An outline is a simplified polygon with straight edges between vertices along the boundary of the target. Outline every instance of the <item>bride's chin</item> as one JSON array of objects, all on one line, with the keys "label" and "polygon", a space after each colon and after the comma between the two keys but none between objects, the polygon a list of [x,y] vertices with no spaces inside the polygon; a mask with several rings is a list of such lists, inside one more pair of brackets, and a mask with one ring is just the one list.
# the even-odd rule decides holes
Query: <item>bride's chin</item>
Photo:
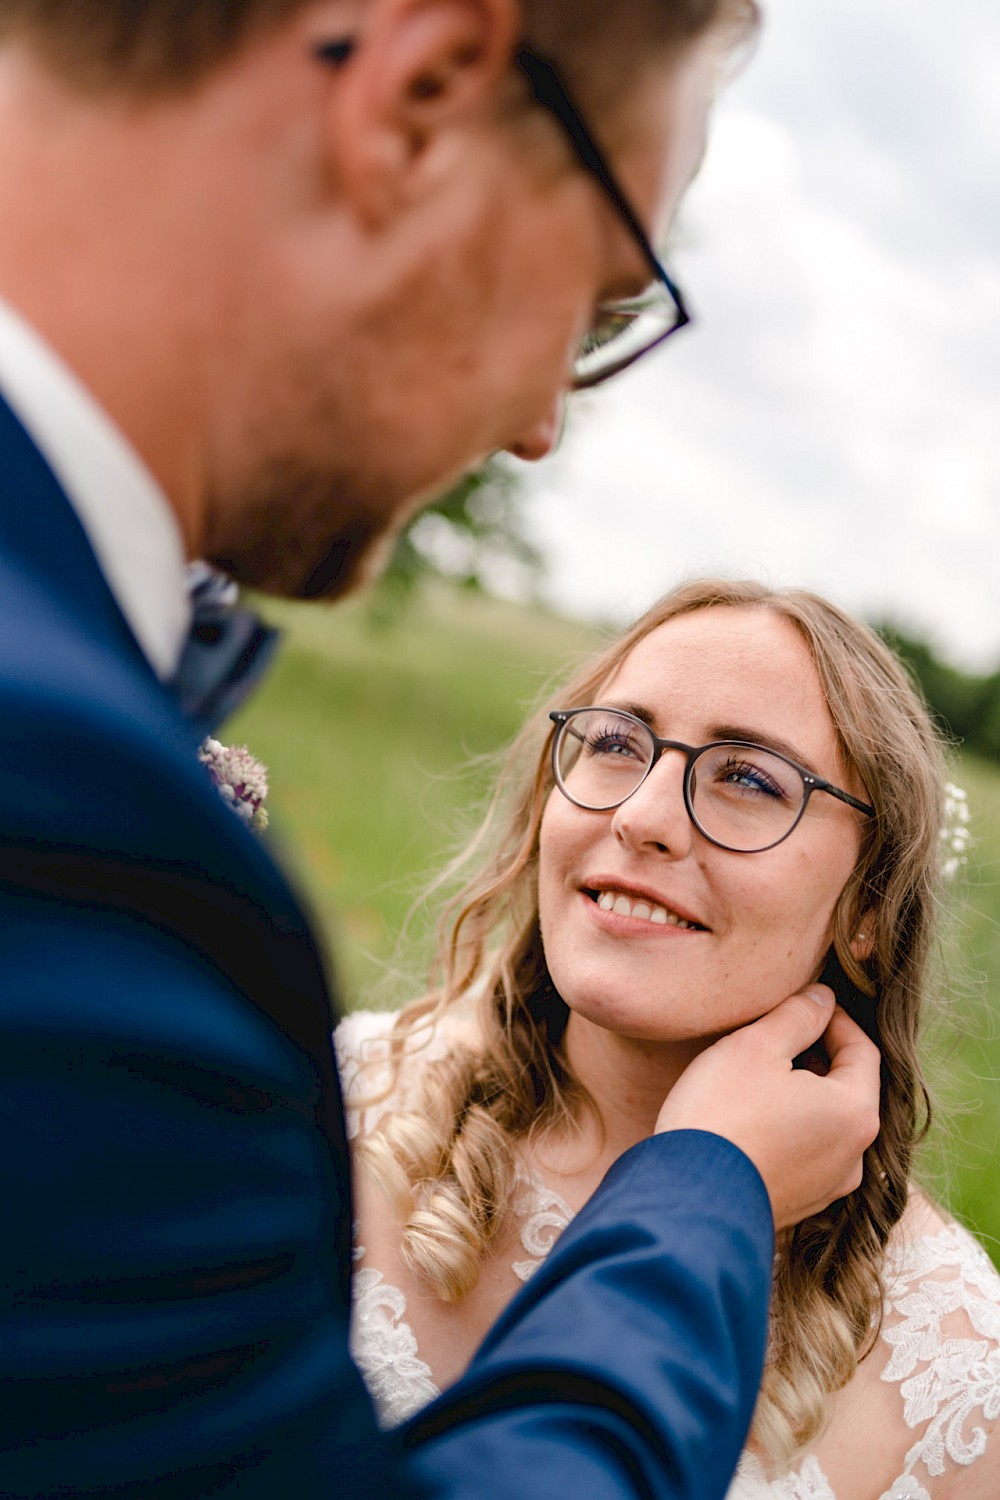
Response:
[{"label": "bride's chin", "polygon": [[673,1054],[678,1048],[693,1057],[716,1041],[723,1033],[707,1034],[693,1027],[687,1028],[674,1017],[665,1023],[662,1017],[655,1018],[639,1013],[631,1006],[610,1004],[603,998],[589,1002],[567,1002],[569,1013],[567,1031],[579,1035],[585,1030],[594,1034],[593,1039],[596,1043],[603,1037],[613,1044],[634,1044],[639,1047],[662,1050]]}]

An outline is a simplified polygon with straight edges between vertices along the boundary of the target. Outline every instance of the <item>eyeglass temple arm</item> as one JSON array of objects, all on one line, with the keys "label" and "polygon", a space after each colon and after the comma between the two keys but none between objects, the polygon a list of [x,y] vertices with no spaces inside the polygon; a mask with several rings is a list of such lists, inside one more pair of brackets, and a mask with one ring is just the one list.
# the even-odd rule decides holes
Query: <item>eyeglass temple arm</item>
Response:
[{"label": "eyeglass temple arm", "polygon": [[527,80],[533,99],[563,122],[565,127],[572,135],[581,163],[594,176],[611,199],[641,248],[654,275],[667,287],[677,307],[681,325],[691,320],[680,291],[661,263],[624,191],[610,170],[604,157],[551,62],[523,46],[515,54],[514,63]]},{"label": "eyeglass temple arm", "polygon": [[[610,171],[588,129],[551,63],[523,46],[515,52],[514,63],[526,79],[533,98],[538,104],[560,119],[571,133],[582,164],[594,176],[611,199],[640,246],[655,277],[667,287],[677,307],[680,326],[690,321],[690,316],[680,291],[661,263],[648,239],[644,229],[623,190]],[[315,49],[315,58],[333,66],[342,66],[355,50],[354,38],[342,38],[320,44]]]},{"label": "eyeglass temple arm", "polygon": [[806,785],[812,790],[824,791],[840,800],[846,804],[872,818],[876,816],[875,808],[869,804],[853,797],[845,791],[822,779],[803,772]]}]

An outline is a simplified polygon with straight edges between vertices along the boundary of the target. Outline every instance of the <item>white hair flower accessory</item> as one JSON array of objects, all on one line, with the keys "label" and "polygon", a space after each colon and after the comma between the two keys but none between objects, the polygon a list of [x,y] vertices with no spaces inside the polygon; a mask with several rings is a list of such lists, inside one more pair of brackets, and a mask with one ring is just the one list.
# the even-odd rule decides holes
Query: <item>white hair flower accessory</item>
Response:
[{"label": "white hair flower accessory", "polygon": [[268,824],[268,814],[264,804],[268,791],[267,768],[243,746],[226,747],[215,739],[207,738],[199,748],[198,759],[204,766],[223,799],[238,817],[256,832],[263,832]]},{"label": "white hair flower accessory", "polygon": [[961,786],[948,782],[944,789],[944,819],[940,834],[941,872],[946,881],[954,878],[967,861],[972,836],[969,826],[971,816],[966,792]]}]

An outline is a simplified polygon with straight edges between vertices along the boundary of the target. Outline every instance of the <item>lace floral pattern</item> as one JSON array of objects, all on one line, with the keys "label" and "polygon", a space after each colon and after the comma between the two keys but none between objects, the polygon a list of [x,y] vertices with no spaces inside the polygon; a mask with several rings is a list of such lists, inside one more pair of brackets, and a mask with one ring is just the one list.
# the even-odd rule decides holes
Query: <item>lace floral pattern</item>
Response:
[{"label": "lace floral pattern", "polygon": [[[858,1378],[899,1388],[899,1453],[910,1433],[912,1438],[899,1474],[878,1500],[961,1500],[956,1477],[985,1454],[1000,1411],[1000,1277],[980,1245],[960,1226],[948,1225],[909,1238],[898,1233],[887,1256],[885,1313],[878,1351],[862,1364]],[[355,1272],[352,1348],[385,1425],[395,1425],[439,1393],[431,1369],[419,1356],[416,1339],[406,1321],[406,1297],[378,1271],[360,1266]],[[816,1451],[806,1454],[790,1473],[770,1476],[756,1454],[744,1453],[726,1500],[871,1500],[871,1483],[836,1495]],[[384,1111],[405,1105],[406,1090],[372,1110],[361,1111],[354,1102],[378,1084],[378,1065],[358,1076],[362,1057],[385,1036],[392,1018],[358,1012],[340,1024],[336,1038],[351,1137],[372,1128]],[[515,1211],[523,1220],[520,1235],[526,1258],[514,1262],[513,1271],[524,1282],[538,1267],[573,1216],[567,1204],[535,1174],[521,1173]],[[838,1443],[837,1413],[816,1448]],[[436,1040],[419,1055],[430,1059],[443,1051]]]},{"label": "lace floral pattern", "polygon": [[[890,1247],[885,1270],[886,1302],[880,1345],[883,1362],[876,1378],[899,1389],[901,1431],[915,1434],[899,1475],[878,1500],[932,1500],[955,1492],[956,1475],[985,1454],[990,1430],[1000,1413],[1000,1278],[981,1246],[959,1225],[949,1225],[910,1241],[901,1236]],[[745,1453],[726,1500],[838,1500],[815,1455],[809,1455],[790,1473],[769,1479],[757,1457]],[[870,1378],[864,1364],[859,1379]],[[836,1417],[830,1435],[836,1437]]]},{"label": "lace floral pattern", "polygon": [[529,1258],[514,1262],[512,1268],[519,1280],[526,1282],[545,1258],[559,1236],[572,1220],[573,1212],[559,1195],[547,1188],[538,1176],[520,1171],[519,1175],[520,1191],[515,1204],[515,1213],[524,1220],[520,1230],[521,1243]]},{"label": "lace floral pattern", "polygon": [[794,1472],[769,1480],[762,1464],[754,1454],[744,1452],[726,1500],[837,1500],[815,1457],[809,1455]]},{"label": "lace floral pattern", "polygon": [[[407,1106],[405,1091],[401,1091],[374,1104],[365,1103],[369,1097],[380,1095],[389,1083],[391,1075],[387,1055],[387,1040],[394,1018],[391,1014],[357,1011],[342,1019],[334,1033],[334,1043],[345,1109],[348,1140],[352,1141],[373,1130],[382,1116],[390,1110]],[[431,1043],[424,1054],[429,1058],[441,1056],[443,1049]]]},{"label": "lace floral pattern", "polygon": [[907,1453],[904,1474],[884,1500],[900,1500],[909,1482],[913,1500],[924,1500],[926,1492],[912,1472],[920,1466],[929,1480],[946,1474],[949,1464],[966,1467],[985,1453],[988,1428],[1000,1417],[1000,1298],[997,1274],[984,1251],[960,1226],[951,1225],[890,1256],[883,1341],[893,1351],[880,1379],[899,1383],[906,1425],[921,1434]]},{"label": "lace floral pattern", "polygon": [[[382,1426],[396,1426],[439,1394],[429,1367],[418,1355],[416,1338],[404,1320],[406,1300],[402,1292],[385,1283],[382,1272],[372,1269],[355,1269],[352,1286],[353,1311],[351,1333],[351,1351],[375,1403]],[[364,1258],[364,1247],[356,1247],[355,1262]]]}]

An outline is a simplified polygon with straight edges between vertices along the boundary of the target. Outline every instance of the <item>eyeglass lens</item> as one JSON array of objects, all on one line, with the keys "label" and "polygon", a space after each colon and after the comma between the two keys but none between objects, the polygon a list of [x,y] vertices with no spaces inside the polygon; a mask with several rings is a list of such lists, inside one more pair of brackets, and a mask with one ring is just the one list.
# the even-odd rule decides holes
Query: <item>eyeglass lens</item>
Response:
[{"label": "eyeglass lens", "polygon": [[[711,744],[693,759],[687,772],[690,807],[698,827],[711,839],[738,852],[758,852],[781,840],[793,828],[802,808],[806,789],[800,772],[783,758],[761,747],[730,743]],[[556,781],[570,800],[590,810],[610,810],[621,804],[638,788],[654,760],[656,748],[652,733],[639,721],[603,708],[575,713],[558,728],[554,752]]]},{"label": "eyeglass lens", "polygon": [[662,282],[656,281],[640,297],[607,305],[600,308],[594,324],[579,344],[574,364],[574,386],[583,389],[599,383],[629,365],[684,324],[686,319]]}]

